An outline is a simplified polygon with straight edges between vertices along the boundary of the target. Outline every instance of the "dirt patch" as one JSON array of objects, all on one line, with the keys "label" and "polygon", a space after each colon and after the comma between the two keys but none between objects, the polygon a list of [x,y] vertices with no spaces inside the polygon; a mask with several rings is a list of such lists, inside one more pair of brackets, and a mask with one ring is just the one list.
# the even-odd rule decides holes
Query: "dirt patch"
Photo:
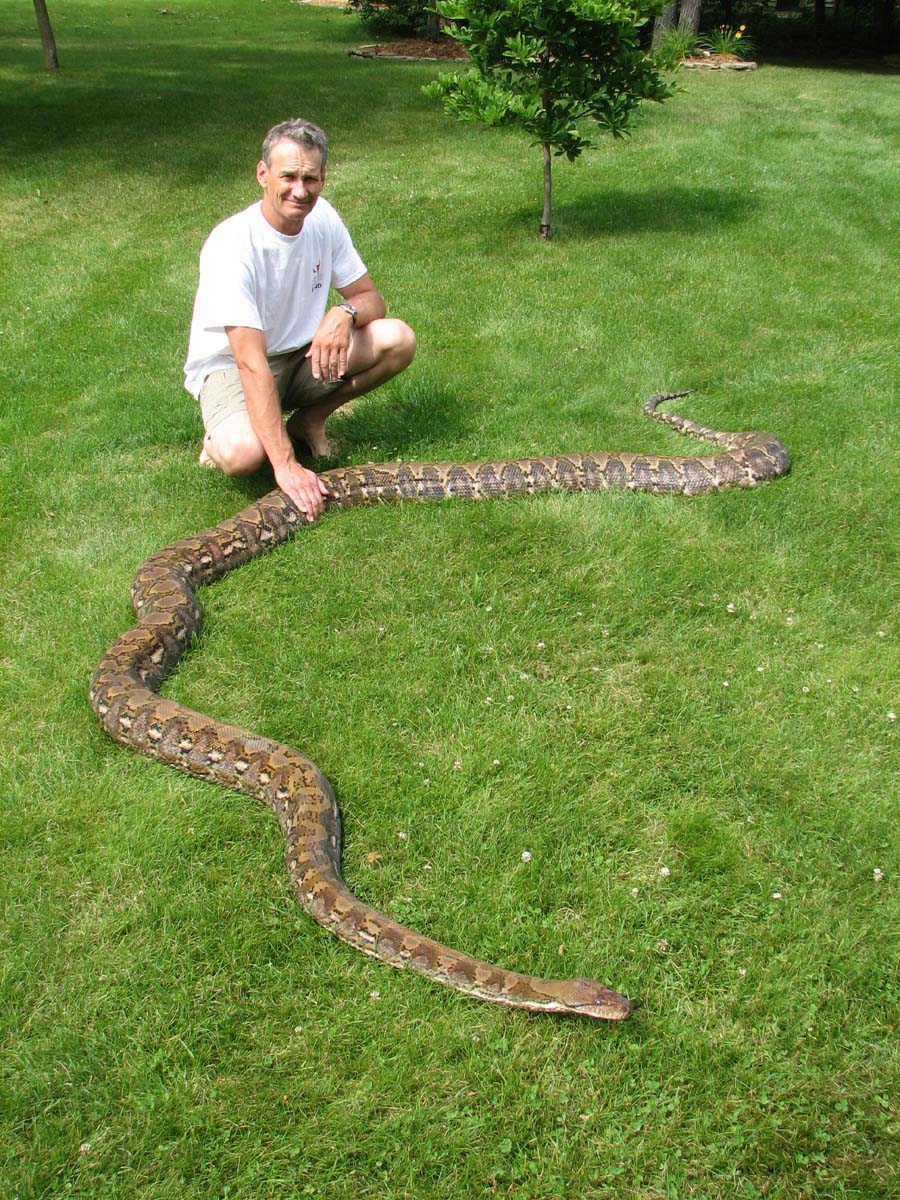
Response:
[{"label": "dirt patch", "polygon": [[[449,38],[434,41],[424,38],[409,38],[386,43],[361,46],[350,51],[351,55],[369,58],[381,57],[399,59],[438,61],[463,61],[467,59],[466,51],[457,43]],[[757,69],[756,62],[743,60],[734,55],[724,54],[706,54],[682,60],[682,65],[687,68],[695,69],[744,71]],[[315,0],[317,4],[327,0]],[[336,0],[342,4],[345,0]]]},{"label": "dirt patch", "polygon": [[681,60],[681,65],[689,69],[728,70],[744,71],[757,69],[756,61],[744,60],[735,55],[729,54],[714,54],[710,53],[694,56]]},{"label": "dirt patch", "polygon": [[467,59],[466,51],[457,43],[451,39],[431,40],[423,38],[409,38],[388,43],[362,46],[349,52],[353,55],[363,57],[378,57],[441,61],[458,61]]}]

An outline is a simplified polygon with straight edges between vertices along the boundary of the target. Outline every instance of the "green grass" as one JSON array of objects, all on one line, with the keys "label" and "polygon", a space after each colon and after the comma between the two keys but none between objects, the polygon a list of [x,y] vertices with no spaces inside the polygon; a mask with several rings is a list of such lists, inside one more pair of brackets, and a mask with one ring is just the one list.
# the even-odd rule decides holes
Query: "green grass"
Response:
[{"label": "green grass", "polygon": [[[44,73],[30,7],[0,0],[2,339],[2,974],[0,978],[0,1197],[170,1200],[509,1196],[524,1200],[774,1197],[874,1200],[899,1196],[897,788],[897,466],[898,338],[896,78],[875,72],[764,67],[752,75],[692,77],[669,105],[649,111],[635,138],[556,169],[555,241],[539,242],[540,156],[511,134],[453,124],[419,92],[434,66],[348,59],[346,49],[366,39],[353,17],[276,0],[111,4],[71,0],[52,9],[63,71]],[[253,199],[256,146],[268,124],[299,112],[324,124],[334,144],[328,188],[390,304],[419,334],[419,358],[406,375],[333,422],[343,459],[472,458],[598,448],[683,452],[683,440],[640,417],[639,399],[655,390],[695,388],[679,411],[720,428],[772,428],[794,454],[792,475],[757,492],[681,500],[615,494],[339,513],[205,593],[206,627],[166,692],[203,710],[300,746],[332,779],[346,817],[346,877],[370,902],[460,947],[530,972],[595,975],[636,999],[633,1018],[617,1027],[509,1013],[387,969],[327,937],[292,900],[277,826],[265,809],[130,755],[104,738],[87,705],[87,681],[100,654],[131,622],[127,591],[136,564],[160,545],[219,520],[272,486],[264,474],[241,484],[195,468],[200,422],[180,379],[200,241],[218,219]]]}]

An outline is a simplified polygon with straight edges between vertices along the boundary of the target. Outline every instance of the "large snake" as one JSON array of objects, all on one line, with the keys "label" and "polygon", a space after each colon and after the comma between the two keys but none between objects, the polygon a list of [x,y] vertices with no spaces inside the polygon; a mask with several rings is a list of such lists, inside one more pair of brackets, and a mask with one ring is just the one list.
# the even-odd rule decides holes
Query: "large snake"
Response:
[{"label": "large snake", "polygon": [[[398,968],[405,967],[471,996],[512,1007],[618,1021],[629,1015],[630,1000],[590,979],[552,980],[525,975],[483,962],[407,929],[358,899],[342,880],[340,813],[329,783],[317,766],[291,747],[223,723],[156,694],[202,623],[195,591],[294,536],[303,523],[296,506],[278,489],[223,522],[154,553],[139,567],[131,589],[137,623],[116,641],[99,663],[90,686],[90,701],[106,732],[123,745],[194,776],[236,789],[262,801],[275,812],[285,836],[287,865],[299,903],[317,922],[357,949]],[[773,435],[759,432],[728,433],[705,428],[675,414],[656,412],[659,402],[687,394],[683,392],[650,397],[644,411],[685,433],[719,445],[719,453],[694,458],[605,452],[477,463],[406,463],[348,466],[322,472],[327,510],[403,500],[504,498],[555,490],[579,491],[619,489],[688,494],[753,486],[786,473],[791,465],[787,451]]]}]

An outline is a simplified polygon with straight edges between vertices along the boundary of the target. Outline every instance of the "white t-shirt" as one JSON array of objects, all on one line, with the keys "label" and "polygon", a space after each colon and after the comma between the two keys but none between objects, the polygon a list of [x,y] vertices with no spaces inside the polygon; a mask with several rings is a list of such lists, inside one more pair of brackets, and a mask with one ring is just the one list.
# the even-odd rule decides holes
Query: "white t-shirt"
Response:
[{"label": "white t-shirt", "polygon": [[230,217],[214,228],[201,250],[199,283],[194,305],[185,375],[185,388],[198,398],[206,377],[214,371],[235,366],[225,326],[243,326],[264,331],[269,355],[296,349],[310,342],[324,315],[330,286],[344,288],[363,276],[367,270],[337,212],[320,196],[297,235],[284,235],[272,227],[261,212],[261,201]]}]

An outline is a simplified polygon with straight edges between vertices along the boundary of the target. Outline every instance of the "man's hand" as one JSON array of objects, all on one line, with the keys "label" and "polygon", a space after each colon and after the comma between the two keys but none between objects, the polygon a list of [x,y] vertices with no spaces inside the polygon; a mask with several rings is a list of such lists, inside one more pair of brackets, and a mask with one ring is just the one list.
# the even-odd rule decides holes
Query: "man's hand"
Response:
[{"label": "man's hand", "polygon": [[327,311],[313,338],[306,356],[310,359],[313,377],[328,382],[338,381],[347,369],[353,323],[351,315],[344,309],[336,306]]},{"label": "man's hand", "polygon": [[294,460],[274,469],[275,479],[280,489],[285,492],[308,522],[312,522],[323,513],[323,498],[327,493],[327,488],[315,473],[305,468]]}]

